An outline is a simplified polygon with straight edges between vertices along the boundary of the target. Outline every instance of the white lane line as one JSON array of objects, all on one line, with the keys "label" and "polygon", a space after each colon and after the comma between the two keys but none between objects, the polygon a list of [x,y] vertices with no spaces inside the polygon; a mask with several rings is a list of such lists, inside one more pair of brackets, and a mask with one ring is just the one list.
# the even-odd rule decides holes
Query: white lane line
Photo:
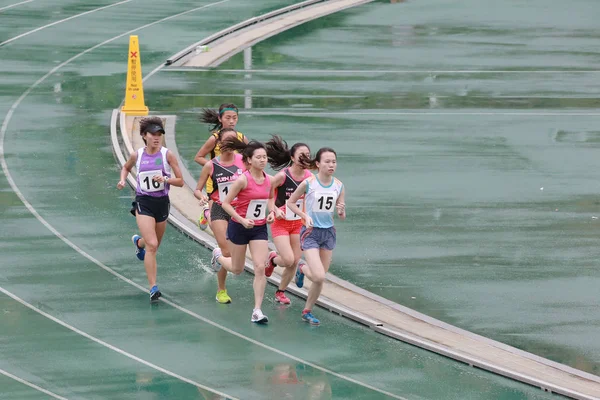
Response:
[{"label": "white lane line", "polygon": [[[28,94],[56,71],[82,56],[106,44],[142,29],[179,16],[204,8],[224,3],[231,0],[223,0],[206,5],[171,16],[145,25],[114,37],[87,49],[55,67],[28,88],[15,102],[9,110],[0,129],[0,164],[10,186],[28,210],[51,232],[78,253],[109,273],[148,294],[147,289],[120,274],[93,257],[67,238],[43,218],[24,196],[13,179],[6,162],[4,151],[4,141],[9,123],[15,111]],[[397,399],[405,400],[405,398],[383,390],[320,366],[252,339],[197,314],[163,297],[161,301],[195,318],[258,346],[341,379]],[[163,65],[159,65],[144,80],[162,69]]]},{"label": "white lane line", "polygon": [[43,388],[23,379],[6,371],[2,369],[0,369],[0,374],[4,375],[10,378],[23,384],[39,391],[52,397],[56,399],[63,400],[69,400],[66,398],[58,395]]},{"label": "white lane line", "polygon": [[28,3],[35,1],[36,0],[26,0],[24,1],[10,5],[0,8],[0,12],[17,6]]},{"label": "white lane line", "polygon": [[420,112],[370,112],[366,111],[344,112],[333,112],[325,111],[303,112],[271,111],[256,111],[240,110],[240,114],[257,115],[269,115],[307,117],[313,117],[348,116],[358,117],[367,116],[410,116],[418,115],[421,116],[600,116],[600,113],[578,112],[430,112],[426,111]]},{"label": "white lane line", "polygon": [[0,47],[17,40],[21,38],[40,31],[47,28],[63,23],[76,18],[86,15],[109,8],[133,1],[134,0],[125,0],[105,6],[94,9],[78,14],[72,16],[43,26],[24,33],[19,35],[0,43]]},{"label": "white lane line", "polygon": [[325,69],[321,70],[301,69],[253,69],[249,70],[243,69],[221,69],[195,68],[191,67],[185,68],[171,67],[164,70],[168,72],[212,72],[235,73],[256,73],[289,74],[385,74],[489,74],[526,74],[530,73],[537,74],[583,73],[599,73],[600,70],[329,70]]},{"label": "white lane line", "polygon": [[80,335],[116,352],[153,369],[202,389],[229,399],[233,399],[233,397],[227,394],[223,393],[177,374],[171,371],[154,364],[136,356],[91,335],[45,312],[41,310],[0,286],[0,292],[10,297],[21,304],[60,325]]}]

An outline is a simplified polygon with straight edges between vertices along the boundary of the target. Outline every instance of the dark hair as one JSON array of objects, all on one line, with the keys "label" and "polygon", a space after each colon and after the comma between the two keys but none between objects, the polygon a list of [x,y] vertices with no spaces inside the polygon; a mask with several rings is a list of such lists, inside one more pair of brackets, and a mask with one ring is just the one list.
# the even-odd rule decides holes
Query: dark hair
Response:
[{"label": "dark hair", "polygon": [[262,149],[267,150],[266,146],[262,143],[254,140],[252,140],[247,144],[240,140],[236,137],[222,141],[220,147],[222,151],[237,151],[241,153],[243,157],[244,162],[249,163],[250,159],[253,155],[256,149]]},{"label": "dark hair", "polygon": [[303,143],[296,143],[289,149],[287,142],[277,135],[272,135],[272,139],[266,142],[268,161],[271,166],[274,170],[280,170],[293,164],[292,158],[300,147],[307,147],[310,152],[310,147]]},{"label": "dark hair", "polygon": [[234,104],[230,103],[225,103],[220,106],[218,111],[214,109],[203,109],[200,117],[200,121],[209,124],[213,124],[213,126],[208,128],[211,131],[217,131],[221,129],[222,125],[219,119],[221,115],[224,111],[222,110],[229,109],[233,109],[238,114],[238,108]]},{"label": "dark hair", "polygon": [[223,135],[226,133],[233,132],[236,136],[237,137],[237,132],[235,129],[229,128],[225,128],[220,130],[217,132],[217,142],[222,142]]},{"label": "dark hair", "polygon": [[147,130],[151,125],[159,125],[163,130],[164,132],[164,127],[163,122],[161,118],[156,116],[157,117],[148,117],[141,119],[140,123],[139,124],[139,131],[145,144],[147,144],[147,140],[143,137]]},{"label": "dark hair", "polygon": [[321,157],[323,153],[332,152],[337,158],[337,154],[334,149],[333,149],[329,147],[322,147],[317,151],[316,156],[312,159],[308,159],[310,158],[303,156],[305,155],[301,155],[300,160],[301,163],[305,165],[307,169],[313,170],[317,169],[317,167],[316,163],[321,161]]}]

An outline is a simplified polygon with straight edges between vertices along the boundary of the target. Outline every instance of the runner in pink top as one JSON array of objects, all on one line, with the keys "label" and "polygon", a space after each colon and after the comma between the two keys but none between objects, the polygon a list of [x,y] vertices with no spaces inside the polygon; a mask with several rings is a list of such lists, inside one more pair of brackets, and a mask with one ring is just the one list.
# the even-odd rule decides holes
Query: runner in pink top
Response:
[{"label": "runner in pink top", "polygon": [[[257,183],[250,171],[246,171],[242,174],[247,178],[247,186],[238,193],[237,197],[235,210],[238,215],[243,216],[253,222],[254,227],[266,225],[267,205],[270,195],[271,185],[270,179],[266,179],[267,174],[261,171],[263,176],[261,185]],[[242,220],[238,221],[235,216],[231,216],[233,221],[243,224]]]},{"label": "runner in pink top", "polygon": [[232,218],[229,222],[227,230],[227,238],[230,242],[231,258],[222,256],[221,250],[217,247],[213,251],[212,267],[218,272],[222,267],[231,273],[239,274],[244,270],[246,251],[249,244],[254,267],[254,280],[253,284],[255,303],[251,321],[257,323],[268,323],[268,317],[262,313],[261,307],[267,282],[265,272],[269,250],[267,224],[274,221],[274,210],[267,210],[273,178],[264,172],[267,162],[267,154],[265,145],[259,142],[253,141],[246,144],[236,138],[225,140],[221,145],[222,150],[236,150],[240,152],[248,168],[231,186],[228,194],[222,203],[222,207]]}]

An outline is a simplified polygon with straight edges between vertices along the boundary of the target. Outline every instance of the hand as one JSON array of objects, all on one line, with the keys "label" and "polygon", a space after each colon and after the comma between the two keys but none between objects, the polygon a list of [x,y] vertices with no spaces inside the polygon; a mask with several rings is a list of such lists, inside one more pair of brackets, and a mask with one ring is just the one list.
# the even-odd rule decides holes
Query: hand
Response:
[{"label": "hand", "polygon": [[266,222],[269,224],[273,223],[275,219],[275,212],[269,212],[269,213],[266,219]]},{"label": "hand", "polygon": [[207,197],[204,193],[200,193],[199,198],[200,196],[199,201],[200,199],[199,204],[201,206],[205,206],[208,202],[208,195]]},{"label": "hand", "polygon": [[168,178],[168,177],[160,175],[154,175],[152,179],[157,182],[161,183],[165,183],[165,185]]},{"label": "hand", "polygon": [[305,222],[305,226],[308,228],[312,228],[313,226],[313,221],[311,217],[309,216],[307,216]]},{"label": "hand", "polygon": [[126,184],[125,181],[119,181],[117,185],[117,188],[120,190],[124,188]]},{"label": "hand", "polygon": [[284,213],[281,209],[277,208],[275,211],[275,218],[279,220],[284,219],[285,217],[285,211]]},{"label": "hand", "polygon": [[240,222],[246,229],[250,229],[254,227],[256,221],[243,218]]},{"label": "hand", "polygon": [[341,202],[337,204],[336,203],[336,207],[338,216],[339,217],[342,219],[344,219],[346,215],[345,210],[345,203],[341,203]]}]

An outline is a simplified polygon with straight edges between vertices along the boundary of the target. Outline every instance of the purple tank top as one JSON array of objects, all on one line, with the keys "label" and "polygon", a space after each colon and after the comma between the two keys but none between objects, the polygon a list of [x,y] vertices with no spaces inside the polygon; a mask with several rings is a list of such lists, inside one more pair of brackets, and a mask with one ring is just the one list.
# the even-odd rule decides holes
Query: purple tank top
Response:
[{"label": "purple tank top", "polygon": [[160,151],[152,155],[147,154],[145,147],[139,149],[136,165],[137,173],[137,182],[136,195],[145,195],[153,197],[163,197],[168,195],[170,186],[166,183],[159,183],[152,180],[152,177],[156,175],[171,177],[171,169],[167,159],[168,148],[162,147]]}]

